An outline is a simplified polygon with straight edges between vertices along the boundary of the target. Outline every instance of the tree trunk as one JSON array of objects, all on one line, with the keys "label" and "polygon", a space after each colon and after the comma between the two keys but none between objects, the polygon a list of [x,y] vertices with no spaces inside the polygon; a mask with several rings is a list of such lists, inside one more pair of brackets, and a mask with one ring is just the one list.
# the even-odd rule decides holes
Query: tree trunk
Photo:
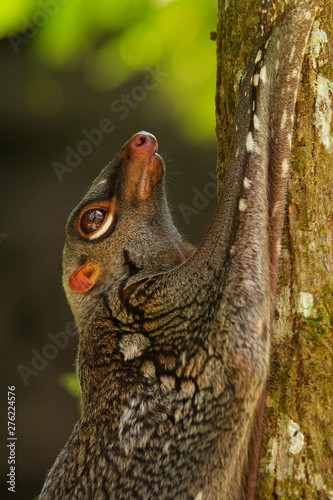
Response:
[{"label": "tree trunk", "polygon": [[[269,378],[257,494],[258,499],[284,498],[289,499],[333,499],[333,250],[333,28],[333,4],[331,0],[325,0],[314,24],[305,55],[296,108],[292,156],[283,245],[280,264],[280,276],[275,308],[274,333],[271,361],[271,374]],[[217,99],[218,173],[221,185],[232,136],[239,85],[258,25],[259,0],[238,1],[234,0],[219,0]]]}]

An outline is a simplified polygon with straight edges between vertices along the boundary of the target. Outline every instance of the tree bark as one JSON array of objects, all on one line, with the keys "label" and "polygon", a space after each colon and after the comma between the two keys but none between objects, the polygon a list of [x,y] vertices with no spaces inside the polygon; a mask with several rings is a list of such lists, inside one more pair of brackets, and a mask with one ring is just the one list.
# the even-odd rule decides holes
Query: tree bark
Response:
[{"label": "tree bark", "polygon": [[[333,4],[331,0],[325,0],[313,26],[304,60],[296,107],[291,166],[278,290],[276,300],[270,375],[268,384],[259,476],[256,498],[268,500],[273,498],[298,499],[333,499],[333,195]],[[217,91],[216,95],[219,185],[223,185],[224,170],[231,142],[240,81],[252,46],[258,24],[259,0],[244,2],[233,0],[220,0],[217,40]]]}]

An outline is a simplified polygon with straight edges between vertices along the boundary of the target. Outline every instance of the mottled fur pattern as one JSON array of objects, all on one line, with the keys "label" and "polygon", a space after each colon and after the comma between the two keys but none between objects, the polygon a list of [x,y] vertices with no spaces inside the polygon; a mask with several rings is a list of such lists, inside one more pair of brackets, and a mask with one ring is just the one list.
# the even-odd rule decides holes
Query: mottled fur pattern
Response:
[{"label": "mottled fur pattern", "polygon": [[[222,194],[212,222],[202,243],[196,251],[181,238],[173,224],[163,190],[163,161],[156,159],[151,171],[147,158],[134,151],[133,138],[127,142],[115,159],[100,174],[85,197],[69,218],[64,253],[64,287],[79,329],[78,375],[82,391],[82,415],[70,438],[49,472],[40,499],[211,499],[236,500],[253,498],[259,435],[265,387],[269,366],[272,306],[274,300],[295,100],[305,46],[318,2],[314,0],[263,1],[260,27],[241,90],[234,139]],[[115,225],[110,235],[90,240],[81,237],[77,228],[79,214],[91,203],[110,202],[116,205]],[[70,286],[70,277],[87,261],[98,267],[101,273],[95,285],[84,293],[76,293]]]}]

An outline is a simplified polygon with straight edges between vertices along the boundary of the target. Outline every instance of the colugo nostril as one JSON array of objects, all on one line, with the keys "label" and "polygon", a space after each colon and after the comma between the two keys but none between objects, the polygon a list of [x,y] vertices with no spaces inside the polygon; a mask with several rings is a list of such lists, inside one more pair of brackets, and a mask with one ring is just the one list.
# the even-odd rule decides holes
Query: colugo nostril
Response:
[{"label": "colugo nostril", "polygon": [[143,131],[136,134],[130,139],[129,144],[130,148],[137,150],[148,151],[152,154],[157,151],[158,144],[156,138],[151,134],[147,132]]}]

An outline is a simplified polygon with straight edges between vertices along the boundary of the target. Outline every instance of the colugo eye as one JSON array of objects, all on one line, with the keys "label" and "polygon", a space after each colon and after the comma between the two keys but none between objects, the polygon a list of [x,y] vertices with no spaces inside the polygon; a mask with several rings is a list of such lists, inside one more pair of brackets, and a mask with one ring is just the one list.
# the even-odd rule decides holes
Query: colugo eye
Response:
[{"label": "colugo eye", "polygon": [[101,202],[101,203],[89,205],[82,209],[77,220],[77,228],[78,232],[83,239],[93,240],[110,234],[114,227],[116,220],[114,203],[106,202]]},{"label": "colugo eye", "polygon": [[107,211],[99,208],[94,208],[96,209],[91,209],[86,211],[81,217],[80,224],[81,230],[87,235],[94,232],[100,227],[104,220],[106,216]]}]

